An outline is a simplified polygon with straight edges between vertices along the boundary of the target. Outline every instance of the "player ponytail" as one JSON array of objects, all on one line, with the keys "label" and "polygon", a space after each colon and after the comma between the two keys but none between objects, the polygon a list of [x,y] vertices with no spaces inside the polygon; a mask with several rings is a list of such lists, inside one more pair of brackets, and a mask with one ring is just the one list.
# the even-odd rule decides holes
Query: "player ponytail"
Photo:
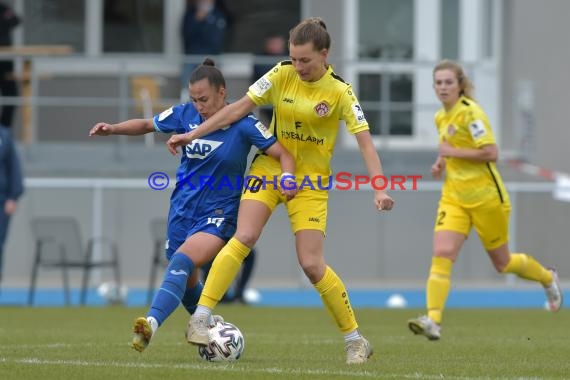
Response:
[{"label": "player ponytail", "polygon": [[316,51],[320,51],[324,49],[329,50],[331,45],[331,38],[327,30],[326,25],[322,19],[318,17],[313,17],[304,20],[292,29],[290,30],[289,37],[289,43],[293,45],[303,45],[307,43],[312,42]]},{"label": "player ponytail", "polygon": [[470,99],[475,101],[474,94],[474,85],[466,74],[462,66],[456,62],[449,60],[442,60],[435,66],[433,70],[433,74],[439,71],[444,70],[449,70],[455,73],[460,89],[460,94]]},{"label": "player ponytail", "polygon": [[210,58],[205,58],[201,65],[196,68],[191,74],[189,80],[190,85],[194,84],[194,83],[203,79],[207,79],[209,84],[218,90],[218,89],[222,88],[226,88],[226,84],[225,79],[223,75],[219,69],[215,66],[215,62]]}]

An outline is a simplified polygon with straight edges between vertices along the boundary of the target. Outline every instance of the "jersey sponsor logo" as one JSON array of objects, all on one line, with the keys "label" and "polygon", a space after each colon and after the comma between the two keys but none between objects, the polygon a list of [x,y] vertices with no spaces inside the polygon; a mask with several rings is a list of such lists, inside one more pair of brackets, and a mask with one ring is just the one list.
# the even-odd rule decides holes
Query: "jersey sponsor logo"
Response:
[{"label": "jersey sponsor logo", "polygon": [[207,223],[208,224],[215,224],[218,228],[222,224],[225,219],[226,218],[220,217],[213,217],[215,218],[209,217]]},{"label": "jersey sponsor logo", "polygon": [[158,117],[158,121],[162,121],[172,114],[173,112],[173,108],[171,107],[167,109],[160,113]]},{"label": "jersey sponsor logo", "polygon": [[256,81],[250,88],[252,92],[253,92],[255,96],[259,97],[263,96],[264,93],[271,88],[272,84],[269,80],[264,77],[262,77]]},{"label": "jersey sponsor logo", "polygon": [[449,136],[453,136],[456,132],[457,130],[456,126],[451,124],[447,128],[447,133]]},{"label": "jersey sponsor logo", "polygon": [[311,222],[321,223],[320,222],[320,218],[316,217],[309,217],[308,221]]},{"label": "jersey sponsor logo", "polygon": [[193,158],[204,159],[207,157],[219,147],[223,144],[223,142],[208,140],[200,139],[196,139],[185,147],[186,156],[189,158]]},{"label": "jersey sponsor logo", "polygon": [[352,110],[355,116],[357,123],[362,123],[366,122],[366,121],[363,110],[362,110],[361,106],[357,103],[356,103],[352,105]]},{"label": "jersey sponsor logo", "polygon": [[323,117],[327,115],[329,112],[330,108],[328,104],[326,102],[322,101],[314,107],[315,112],[316,112],[319,117]]},{"label": "jersey sponsor logo", "polygon": [[486,135],[486,130],[484,124],[482,120],[478,119],[473,122],[469,125],[469,129],[473,139],[477,139],[482,137]]},{"label": "jersey sponsor logo", "polygon": [[185,271],[181,269],[182,270],[176,270],[172,269],[171,271],[170,269],[170,274],[177,276],[182,275],[187,275],[189,274]]},{"label": "jersey sponsor logo", "polygon": [[324,145],[324,138],[318,138],[314,136],[308,135],[303,134],[305,133],[301,133],[282,131],[281,134],[281,138],[286,139],[292,139],[303,142],[309,142],[313,143],[317,145]]},{"label": "jersey sponsor logo", "polygon": [[199,124],[193,124],[191,123],[187,126],[189,126],[190,130],[197,129],[195,128],[199,127]]},{"label": "jersey sponsor logo", "polygon": [[285,97],[282,101],[290,104],[293,104],[294,100],[293,102],[293,99]]},{"label": "jersey sponsor logo", "polygon": [[256,122],[255,126],[266,140],[273,136],[271,134],[267,128],[262,122],[258,121],[259,122]]}]

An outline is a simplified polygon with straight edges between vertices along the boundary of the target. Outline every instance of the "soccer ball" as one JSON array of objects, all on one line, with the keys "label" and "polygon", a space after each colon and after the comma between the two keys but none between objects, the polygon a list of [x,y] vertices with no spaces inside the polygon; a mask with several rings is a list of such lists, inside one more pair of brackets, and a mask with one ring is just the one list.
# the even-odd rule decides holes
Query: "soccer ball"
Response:
[{"label": "soccer ball", "polygon": [[207,361],[219,362],[223,361],[230,362],[235,361],[239,359],[244,349],[245,343],[243,335],[239,329],[233,324],[225,321],[223,322],[217,322],[216,325],[210,328],[209,333],[210,343],[206,346],[198,346],[198,352],[201,358]]},{"label": "soccer ball", "polygon": [[128,295],[128,288],[124,285],[119,285],[112,281],[102,283],[97,289],[98,295],[104,299],[108,304],[115,305],[121,305],[125,303]]}]

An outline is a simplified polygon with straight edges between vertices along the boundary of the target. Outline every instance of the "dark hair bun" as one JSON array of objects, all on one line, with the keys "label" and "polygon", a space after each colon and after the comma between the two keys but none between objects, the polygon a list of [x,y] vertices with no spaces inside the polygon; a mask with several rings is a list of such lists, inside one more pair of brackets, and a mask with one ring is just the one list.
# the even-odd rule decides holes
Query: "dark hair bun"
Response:
[{"label": "dark hair bun", "polygon": [[313,17],[309,19],[310,21],[311,22],[320,25],[323,29],[327,30],[326,24],[325,23],[323,19],[319,17]]},{"label": "dark hair bun", "polygon": [[202,61],[202,65],[207,66],[215,66],[215,62],[210,58],[205,58],[203,62]]}]

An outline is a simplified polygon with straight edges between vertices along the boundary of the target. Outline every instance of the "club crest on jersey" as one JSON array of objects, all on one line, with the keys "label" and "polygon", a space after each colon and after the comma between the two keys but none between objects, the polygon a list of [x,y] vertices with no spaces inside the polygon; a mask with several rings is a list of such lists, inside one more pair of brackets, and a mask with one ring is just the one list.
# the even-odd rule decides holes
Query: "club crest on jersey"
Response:
[{"label": "club crest on jersey", "polygon": [[330,109],[329,105],[326,102],[322,101],[314,107],[314,109],[316,113],[319,117],[322,117],[327,115]]},{"label": "club crest on jersey", "polygon": [[449,136],[453,136],[456,133],[457,129],[453,124],[452,124],[447,127],[447,133]]},{"label": "club crest on jersey", "polygon": [[207,157],[219,147],[223,144],[223,142],[208,140],[201,139],[197,139],[186,145],[185,150],[186,156],[189,158],[205,159]]}]

